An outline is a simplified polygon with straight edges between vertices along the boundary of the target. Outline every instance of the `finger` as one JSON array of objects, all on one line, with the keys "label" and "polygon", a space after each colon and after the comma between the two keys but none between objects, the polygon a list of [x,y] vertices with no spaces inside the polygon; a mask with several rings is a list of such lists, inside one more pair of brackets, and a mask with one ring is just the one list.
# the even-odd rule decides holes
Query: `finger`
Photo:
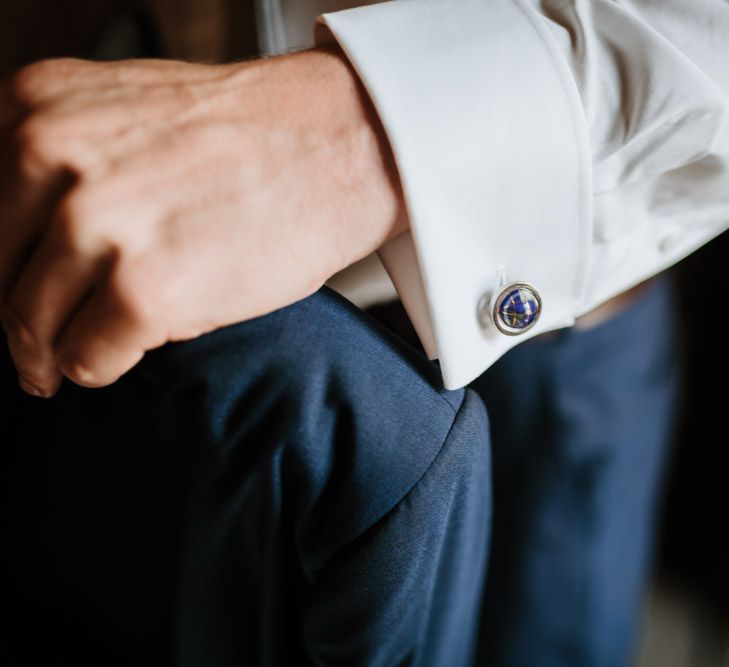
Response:
[{"label": "finger", "polygon": [[0,119],[6,118],[11,121],[27,110],[52,103],[69,96],[87,92],[95,94],[104,93],[123,95],[133,88],[138,92],[153,92],[165,86],[176,86],[180,84],[214,82],[227,76],[230,68],[223,65],[196,65],[171,60],[141,59],[126,61],[99,62],[72,58],[54,58],[41,60],[24,66],[0,79]]},{"label": "finger", "polygon": [[71,91],[89,89],[103,85],[110,87],[118,83],[118,76],[115,76],[114,68],[106,67],[107,63],[101,63],[72,58],[53,58],[40,60],[27,64],[8,73],[0,79],[0,120],[5,112],[10,118],[29,109],[49,102]]},{"label": "finger", "polygon": [[81,249],[70,243],[66,227],[58,223],[51,225],[11,292],[0,317],[7,334],[9,349],[25,390],[37,396],[50,397],[58,390],[62,377],[55,358],[54,344],[65,325],[90,291],[93,284],[99,279],[104,263],[102,253],[93,249]]},{"label": "finger", "polygon": [[64,375],[77,384],[87,387],[100,387],[110,385],[139,362],[146,351],[162,345],[166,339],[152,326],[150,318],[139,310],[133,300],[127,299],[107,281],[97,286],[62,333],[56,349],[59,368]]},{"label": "finger", "polygon": [[71,175],[58,172],[40,182],[17,186],[17,194],[0,193],[0,302],[6,299],[11,286],[17,279],[38,243],[42,232],[59,201],[72,184]]},{"label": "finger", "polygon": [[73,183],[74,177],[71,171],[62,164],[50,142],[46,129],[42,124],[25,122],[21,127],[15,129],[11,137],[0,142],[0,302],[5,300],[9,289],[16,279],[38,240],[42,229],[47,223],[58,201]]}]

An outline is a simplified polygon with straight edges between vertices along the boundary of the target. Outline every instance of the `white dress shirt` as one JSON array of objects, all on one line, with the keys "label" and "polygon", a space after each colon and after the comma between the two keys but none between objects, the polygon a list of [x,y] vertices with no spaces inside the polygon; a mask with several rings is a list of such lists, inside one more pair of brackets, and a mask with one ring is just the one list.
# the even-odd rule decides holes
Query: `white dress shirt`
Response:
[{"label": "white dress shirt", "polygon": [[[440,360],[445,386],[456,389],[478,376],[511,347],[538,334],[572,325],[577,317],[680,260],[729,226],[729,0],[395,0],[371,3],[330,0],[259,0],[259,33],[264,53],[281,53],[336,39],[358,73],[382,121],[400,174],[411,231],[380,250],[380,256],[429,356]],[[511,283],[529,283],[541,294],[542,312],[536,324],[522,335],[504,335],[489,318],[495,296]]]}]

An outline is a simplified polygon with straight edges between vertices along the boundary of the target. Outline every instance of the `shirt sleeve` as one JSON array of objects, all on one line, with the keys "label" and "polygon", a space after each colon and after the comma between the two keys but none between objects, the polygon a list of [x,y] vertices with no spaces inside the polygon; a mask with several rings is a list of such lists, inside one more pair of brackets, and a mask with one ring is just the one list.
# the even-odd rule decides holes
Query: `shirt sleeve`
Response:
[{"label": "shirt sleeve", "polygon": [[[724,0],[554,0],[395,0],[320,14],[314,27],[317,44],[336,39],[362,80],[382,121],[400,174],[411,230],[379,252],[430,358],[439,358],[445,386],[456,389],[478,376],[511,347],[540,333],[572,325],[576,318],[682,258],[729,226],[729,4]],[[534,326],[518,335],[506,335],[493,319],[495,300],[512,284],[528,284],[541,296],[541,312]]]}]

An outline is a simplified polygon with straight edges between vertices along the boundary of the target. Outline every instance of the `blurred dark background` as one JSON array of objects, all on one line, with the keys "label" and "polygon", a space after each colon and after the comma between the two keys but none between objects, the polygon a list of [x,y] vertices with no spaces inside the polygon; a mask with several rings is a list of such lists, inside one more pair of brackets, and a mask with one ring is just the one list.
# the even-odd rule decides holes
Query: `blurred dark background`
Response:
[{"label": "blurred dark background", "polygon": [[[729,352],[726,314],[722,311],[715,319],[702,316],[710,310],[701,305],[702,295],[721,292],[729,286],[729,236],[725,233],[674,267],[682,307],[677,315],[682,326],[683,340],[684,387],[679,430],[676,435],[671,469],[666,484],[660,548],[655,577],[656,583],[648,601],[648,616],[644,644],[644,665],[722,665],[729,665],[729,450],[728,392],[725,386],[729,371]],[[649,651],[662,658],[651,662]]]},{"label": "blurred dark background", "polygon": [[71,56],[98,59],[114,59],[132,57],[170,57],[202,62],[217,62],[255,56],[255,26],[244,2],[233,0],[1,0],[0,5],[0,75],[22,64],[49,57]]},{"label": "blurred dark background", "polygon": [[[677,314],[683,330],[684,392],[679,406],[681,427],[676,434],[671,468],[666,484],[660,548],[658,552],[653,585],[646,598],[646,620],[637,664],[641,667],[729,667],[729,391],[729,336],[723,308],[723,292],[729,292],[729,236],[723,235],[672,269],[679,289],[681,309]],[[208,63],[256,56],[255,25],[236,0],[0,0],[0,76],[24,64],[47,57],[70,56],[98,59],[137,57],[171,57]]]}]

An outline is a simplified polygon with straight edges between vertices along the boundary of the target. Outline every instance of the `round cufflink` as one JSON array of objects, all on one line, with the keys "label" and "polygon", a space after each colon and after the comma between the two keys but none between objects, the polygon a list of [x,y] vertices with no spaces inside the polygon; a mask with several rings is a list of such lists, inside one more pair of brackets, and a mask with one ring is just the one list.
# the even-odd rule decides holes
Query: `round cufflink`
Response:
[{"label": "round cufflink", "polygon": [[530,330],[538,320],[542,307],[541,297],[535,288],[525,283],[515,283],[506,287],[497,297],[494,302],[492,318],[499,331],[507,335],[518,335]]}]

